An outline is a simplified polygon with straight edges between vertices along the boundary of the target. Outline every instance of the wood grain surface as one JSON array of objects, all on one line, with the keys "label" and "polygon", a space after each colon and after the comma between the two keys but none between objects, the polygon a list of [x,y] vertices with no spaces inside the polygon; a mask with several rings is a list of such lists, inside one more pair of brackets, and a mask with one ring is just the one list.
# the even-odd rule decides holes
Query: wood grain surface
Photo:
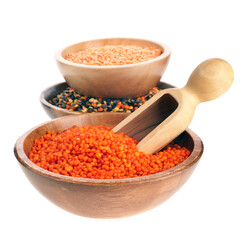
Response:
[{"label": "wood grain surface", "polygon": [[158,93],[120,123],[112,129],[115,132],[123,132],[133,137],[151,127],[152,131],[147,134],[140,135],[141,140],[138,144],[138,149],[143,152],[150,154],[160,150],[168,144],[188,127],[192,120],[196,108],[199,103],[212,100],[220,96],[229,89],[233,81],[234,76],[232,67],[227,62],[222,59],[213,58],[215,59],[209,59],[198,65],[190,76],[188,81],[184,88],[180,88],[166,89]]},{"label": "wood grain surface", "polygon": [[35,139],[38,138],[48,130],[64,130],[74,125],[90,125],[94,126],[98,125],[115,126],[126,117],[124,114],[102,113],[98,114],[85,114],[74,116],[68,116],[55,119],[33,128],[18,139],[15,145],[14,150],[15,155],[22,169],[29,180],[32,184],[42,195],[61,208],[74,214],[87,217],[96,218],[117,218],[131,216],[152,209],[168,199],[188,180],[196,166],[203,152],[203,145],[200,138],[193,132],[189,129],[180,135],[176,140],[177,143],[191,150],[191,155],[181,164],[173,168],[163,172],[142,177],[123,179],[115,179],[106,180],[68,177],[45,170],[32,163],[27,157]]},{"label": "wood grain surface", "polygon": [[[78,92],[88,96],[101,97],[123,98],[128,97],[134,97],[145,94],[152,88],[157,85],[167,67],[171,53],[169,47],[164,44],[142,39],[120,38],[111,38],[107,39],[99,39],[78,43],[57,51],[55,56],[59,69],[67,83]],[[107,45],[134,45],[160,48],[163,52],[160,56],[148,61],[134,64],[116,66],[97,66],[80,64],[67,61],[64,57],[68,54],[77,52],[88,48],[105,46]]]}]

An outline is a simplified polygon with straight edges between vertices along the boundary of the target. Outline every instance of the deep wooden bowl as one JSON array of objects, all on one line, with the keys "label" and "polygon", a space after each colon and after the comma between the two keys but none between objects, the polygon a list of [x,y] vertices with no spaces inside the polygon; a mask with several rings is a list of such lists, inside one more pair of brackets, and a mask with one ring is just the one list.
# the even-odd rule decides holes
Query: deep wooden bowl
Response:
[{"label": "deep wooden bowl", "polygon": [[[66,81],[73,89],[88,96],[101,97],[121,98],[130,97],[134,97],[145,94],[152,88],[157,85],[163,74],[168,64],[170,56],[170,48],[164,44],[141,39],[121,38],[110,38],[108,39],[100,39],[82,42],[67,47],[63,49],[58,50],[55,55],[59,69]],[[107,45],[134,45],[160,48],[163,52],[160,56],[149,61],[133,64],[117,66],[97,66],[74,63],[69,61],[64,58],[67,54],[76,52],[94,47],[106,46]]]},{"label": "deep wooden bowl", "polygon": [[113,126],[117,124],[127,116],[125,114],[101,113],[99,114],[86,114],[75,116],[68,116],[55,119],[31,129],[17,140],[14,149],[15,156],[19,162],[22,169],[29,180],[36,189],[49,200],[61,208],[77,215],[94,218],[116,218],[125,217],[141,213],[157,206],[172,196],[189,178],[196,166],[203,152],[203,145],[200,138],[193,132],[189,129],[181,134],[175,141],[180,145],[186,147],[191,151],[191,155],[181,164],[173,168],[163,172],[142,177],[124,179],[108,180],[93,179],[70,177],[54,173],[40,168],[29,160],[28,155],[35,139],[45,134],[47,130],[64,130],[74,125],[98,125]]},{"label": "deep wooden bowl", "polygon": [[[42,91],[40,95],[40,101],[43,108],[49,117],[53,119],[56,118],[64,116],[72,115],[87,114],[77,111],[72,111],[65,109],[60,108],[54,105],[49,103],[49,100],[61,93],[61,92],[69,86],[66,82],[62,82],[49,87]],[[160,82],[159,81],[158,86],[161,89],[172,88],[175,87],[171,85],[164,82]],[[115,114],[121,114],[123,113],[115,112],[117,113],[112,113]],[[96,114],[100,114],[98,113],[93,113]]]}]

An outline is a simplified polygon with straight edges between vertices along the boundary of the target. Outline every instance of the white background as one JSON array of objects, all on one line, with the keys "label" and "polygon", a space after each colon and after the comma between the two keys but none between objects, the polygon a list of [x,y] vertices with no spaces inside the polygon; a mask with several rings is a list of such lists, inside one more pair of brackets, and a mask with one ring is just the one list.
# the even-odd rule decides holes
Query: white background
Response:
[{"label": "white background", "polygon": [[[239,107],[240,93],[239,75],[240,39],[239,35],[240,17],[238,1],[205,0],[197,1],[159,1],[148,0],[144,1],[104,1],[71,1],[44,1],[9,0],[0,2],[0,42],[0,68],[1,88],[0,95],[1,119],[0,200],[0,239],[105,239],[185,239],[240,239],[240,193],[239,119],[240,113]],[[88,219],[70,214],[52,204],[34,189],[21,170],[13,153],[13,147],[18,137],[31,128],[50,119],[40,105],[39,96],[41,91],[52,85],[64,81],[54,60],[54,53],[58,49],[71,44],[86,40],[107,37],[125,37],[142,38],[159,41],[169,45],[172,51],[171,60],[162,80],[179,87],[184,86],[191,72],[200,62],[213,57],[223,58],[231,64],[235,72],[235,80],[229,91],[219,99],[199,105],[190,126],[202,139],[205,146],[204,153],[194,173],[185,185],[169,200],[153,210],[133,217],[111,220]]]}]

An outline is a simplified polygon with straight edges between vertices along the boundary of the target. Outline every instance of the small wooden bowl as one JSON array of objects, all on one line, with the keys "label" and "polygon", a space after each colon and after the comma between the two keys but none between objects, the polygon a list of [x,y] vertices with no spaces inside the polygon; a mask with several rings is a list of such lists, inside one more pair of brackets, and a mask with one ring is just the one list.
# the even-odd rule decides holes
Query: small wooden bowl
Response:
[{"label": "small wooden bowl", "polygon": [[[40,97],[40,101],[43,108],[49,117],[53,119],[56,118],[64,116],[72,115],[87,114],[82,112],[76,111],[72,111],[65,109],[60,108],[48,102],[50,100],[59,94],[65,89],[69,86],[66,82],[62,82],[54,85],[48,88],[41,92]],[[160,82],[159,81],[158,86],[161,89],[172,88],[175,87],[171,85],[164,82]],[[115,114],[123,114],[119,112],[115,112],[117,113],[112,113]],[[98,113],[93,113],[96,114],[100,114]]]},{"label": "small wooden bowl", "polygon": [[175,141],[180,145],[186,147],[191,151],[191,155],[181,164],[171,169],[159,173],[137,178],[103,180],[71,177],[58,174],[40,168],[29,160],[28,155],[35,139],[45,134],[47,130],[55,131],[60,130],[64,130],[74,125],[97,125],[114,126],[124,119],[126,114],[101,113],[99,114],[86,114],[75,116],[68,116],[55,119],[40,125],[32,129],[19,138],[16,143],[14,149],[15,156],[19,162],[22,169],[29,180],[36,189],[49,200],[61,208],[72,213],[82,216],[94,218],[117,218],[131,216],[152,209],[168,199],[187,181],[195,168],[203,152],[203,145],[200,138],[193,132],[189,129],[181,134]]},{"label": "small wooden bowl", "polygon": [[[78,92],[88,96],[101,97],[121,98],[134,97],[146,94],[151,89],[158,84],[168,64],[170,56],[170,49],[164,44],[141,39],[121,38],[110,38],[108,39],[99,39],[78,43],[57,51],[55,56],[60,71],[68,84]],[[149,61],[133,64],[117,66],[99,66],[79,64],[71,62],[65,59],[66,55],[90,48],[105,46],[107,45],[134,45],[160,48],[163,52],[160,56]]]}]

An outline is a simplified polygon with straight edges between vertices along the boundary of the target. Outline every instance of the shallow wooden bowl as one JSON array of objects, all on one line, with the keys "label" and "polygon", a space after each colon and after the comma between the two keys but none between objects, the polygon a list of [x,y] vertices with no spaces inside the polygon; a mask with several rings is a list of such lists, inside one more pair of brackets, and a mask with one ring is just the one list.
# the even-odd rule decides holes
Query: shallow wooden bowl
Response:
[{"label": "shallow wooden bowl", "polygon": [[[164,44],[141,39],[121,38],[110,38],[108,39],[102,39],[87,41],[75,44],[59,50],[55,53],[56,60],[60,71],[68,84],[78,92],[88,96],[101,97],[121,98],[130,97],[134,97],[145,94],[152,88],[157,85],[163,74],[168,64],[170,56],[170,48]],[[74,53],[83,50],[94,47],[100,47],[107,45],[134,45],[160,48],[163,52],[160,56],[149,61],[133,64],[117,66],[97,66],[74,63],[67,60],[64,57],[70,53]]]},{"label": "shallow wooden bowl", "polygon": [[[43,108],[49,117],[53,119],[56,118],[64,116],[72,115],[87,114],[82,112],[76,111],[72,111],[65,109],[60,108],[48,102],[50,100],[59,94],[65,89],[69,86],[66,82],[62,82],[49,87],[41,92],[40,97],[40,101]],[[173,86],[164,82],[160,82],[159,81],[158,86],[160,89],[173,88]],[[112,113],[115,114],[123,114],[120,112],[115,112],[117,113]],[[100,114],[98,113],[93,113],[96,114]],[[122,113],[125,114],[127,113]]]},{"label": "shallow wooden bowl", "polygon": [[77,215],[94,218],[116,218],[125,217],[141,213],[157,206],[172,196],[189,178],[196,166],[203,152],[203,145],[200,138],[193,132],[189,129],[180,135],[176,140],[179,145],[187,147],[191,151],[191,155],[181,164],[173,168],[163,172],[142,177],[123,179],[100,180],[83,178],[70,177],[54,173],[40,168],[29,160],[28,155],[35,139],[45,134],[47,130],[64,130],[74,125],[98,125],[113,126],[117,124],[125,118],[126,114],[101,113],[99,114],[86,114],[75,116],[68,116],[52,120],[33,128],[18,139],[15,145],[14,150],[15,155],[22,169],[29,180],[36,189],[49,200],[61,208]]}]

